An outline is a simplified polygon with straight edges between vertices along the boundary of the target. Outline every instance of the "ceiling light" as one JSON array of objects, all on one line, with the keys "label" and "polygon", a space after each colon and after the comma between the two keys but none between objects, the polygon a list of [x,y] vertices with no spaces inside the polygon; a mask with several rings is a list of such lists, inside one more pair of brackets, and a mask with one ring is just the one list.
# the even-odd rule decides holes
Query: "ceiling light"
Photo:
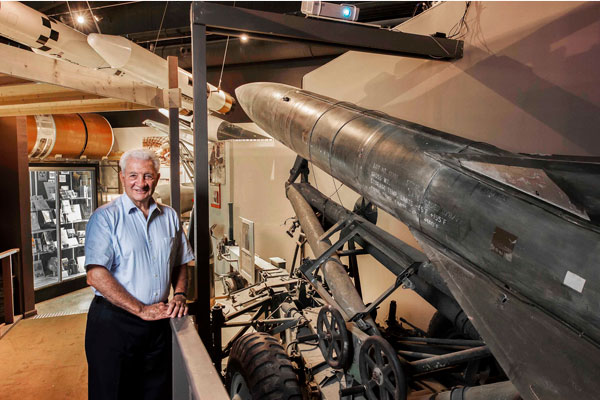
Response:
[{"label": "ceiling light", "polygon": [[250,39],[249,38],[247,34],[243,34],[240,36],[240,40],[245,43],[246,42]]},{"label": "ceiling light", "polygon": [[76,17],[76,19],[77,23],[82,24],[86,23],[85,22],[85,17],[82,15],[80,15]]}]

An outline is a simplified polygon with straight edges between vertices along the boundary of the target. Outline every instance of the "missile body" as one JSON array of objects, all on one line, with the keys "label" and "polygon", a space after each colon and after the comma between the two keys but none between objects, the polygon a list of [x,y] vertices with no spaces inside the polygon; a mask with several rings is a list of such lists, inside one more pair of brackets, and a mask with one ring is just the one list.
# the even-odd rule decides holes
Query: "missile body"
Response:
[{"label": "missile body", "polygon": [[35,53],[67,61],[90,68],[108,68],[106,61],[95,52],[88,44],[86,35],[21,3],[12,1],[2,1],[0,5],[0,35],[30,47]]},{"label": "missile body", "polygon": [[[119,36],[92,33],[88,35],[87,40],[89,44],[111,67],[119,69],[148,83],[163,88],[168,88],[168,61],[123,37]],[[229,112],[235,100],[227,93],[208,83],[207,92],[207,105],[210,110],[223,114]],[[179,67],[178,78],[179,89],[181,88],[184,106],[188,109],[192,110],[193,88],[192,75]]]},{"label": "missile body", "polygon": [[[571,355],[578,353],[590,365],[600,366],[598,347],[600,340],[600,236],[598,190],[600,175],[599,162],[563,162],[558,158],[516,155],[485,144],[475,142],[289,86],[273,83],[250,83],[236,89],[237,99],[249,117],[271,136],[408,225],[424,248],[433,248],[429,258],[448,271],[452,269],[430,256],[436,253],[442,261],[450,256],[475,279],[497,282],[507,295],[505,299],[522,298],[532,314],[503,314],[501,308],[497,308],[498,314],[488,317],[478,309],[479,299],[470,297],[455,287],[453,293],[468,315],[480,315],[472,321],[496,355],[508,353],[516,361],[539,343],[529,342],[518,348],[515,338],[495,336],[503,321],[537,328],[536,335],[550,335],[557,342],[572,340]],[[564,393],[574,388],[566,387],[551,393]],[[546,328],[542,329],[535,321],[544,321]],[[553,353],[557,349],[547,349],[543,354]],[[504,369],[511,369],[505,360]]]}]

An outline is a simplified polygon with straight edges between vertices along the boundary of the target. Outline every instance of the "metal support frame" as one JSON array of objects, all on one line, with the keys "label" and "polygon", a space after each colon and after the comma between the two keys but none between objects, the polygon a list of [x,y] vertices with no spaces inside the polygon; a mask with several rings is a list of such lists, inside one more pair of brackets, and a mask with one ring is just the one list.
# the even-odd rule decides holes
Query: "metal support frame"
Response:
[{"label": "metal support frame", "polygon": [[210,32],[232,36],[239,36],[243,33],[257,39],[301,42],[310,44],[333,45],[351,50],[395,55],[441,59],[447,60],[461,58],[463,53],[463,41],[425,35],[414,34],[388,30],[357,23],[349,23],[307,18],[227,6],[206,2],[193,2],[194,23],[208,26]]},{"label": "metal support frame", "polygon": [[217,372],[221,373],[222,363],[222,326],[224,325],[225,319],[223,312],[224,307],[218,304],[213,306],[211,310],[211,330],[213,346],[212,351],[211,357],[217,371]]},{"label": "metal support frame", "polygon": [[315,273],[320,266],[325,262],[334,260],[331,256],[339,250],[345,243],[350,241],[356,236],[360,236],[364,240],[380,249],[384,252],[389,253],[396,252],[392,249],[386,249],[383,244],[378,238],[371,234],[362,226],[364,223],[353,215],[347,217],[337,222],[319,238],[320,242],[328,239],[337,232],[342,231],[343,236],[326,251],[312,261],[305,262],[300,268],[301,273],[304,275],[322,297],[330,304],[337,308],[342,314],[345,320],[357,322],[359,326],[365,326],[361,322],[364,317],[368,315],[392,293],[403,284],[408,287],[413,286],[408,278],[417,271],[419,267],[422,263],[411,259],[410,256],[403,254],[401,258],[397,256],[392,259],[400,259],[404,263],[403,268],[403,272],[398,275],[393,285],[362,311],[358,312],[353,315],[349,315],[339,305],[327,292],[320,281],[317,278]]},{"label": "metal support frame", "polygon": [[[210,239],[209,230],[208,155],[207,102],[206,93],[206,25],[194,22],[197,14],[197,2],[192,5],[192,42],[194,113],[193,127],[194,135],[194,164],[195,168],[194,191],[194,246],[196,265],[196,284],[197,290],[196,319],[199,327],[205,327],[210,325],[210,282],[212,278],[210,269],[207,265],[210,253],[209,245]],[[207,347],[212,348],[210,329],[199,329],[200,336]]]},{"label": "metal support frame", "polygon": [[[350,239],[363,247],[360,251],[364,251],[372,256],[396,276],[401,275],[406,267],[415,262],[420,262],[417,273],[412,275],[409,279],[414,286],[407,285],[430,303],[443,315],[455,324],[461,332],[472,338],[478,338],[478,334],[465,314],[452,297],[436,269],[429,263],[427,258],[424,254],[391,235],[367,220],[346,209],[325,196],[307,183],[295,183],[294,185],[314,210],[318,210],[328,222],[333,223],[347,218],[352,215],[361,223],[361,228],[377,241],[368,241],[359,234]],[[338,251],[336,255],[341,256],[349,255],[352,251]]]},{"label": "metal support frame", "polygon": [[[237,334],[233,336],[227,344],[225,348],[222,352],[223,358],[228,356],[233,345],[237,339],[244,335],[251,326],[252,325],[247,325],[240,330]],[[267,306],[266,302],[262,302],[259,309],[252,316],[250,320],[252,321],[256,320],[259,316],[265,312],[268,307]],[[249,309],[244,311],[250,311]],[[230,318],[226,318],[227,321]]]},{"label": "metal support frame", "polygon": [[[450,60],[462,57],[463,41],[398,32],[355,24],[340,23],[245,9],[204,2],[193,2],[191,8],[193,76],[194,86],[194,160],[195,170],[194,189],[195,219],[193,236],[196,259],[196,277],[198,297],[194,308],[199,326],[208,326],[210,320],[210,270],[202,267],[210,252],[205,244],[211,240],[208,231],[209,222],[208,217],[209,198],[208,189],[207,108],[206,89],[206,40],[207,26],[210,32],[236,36],[243,33],[262,39],[340,45],[350,50],[418,57],[431,57],[438,59]],[[203,341],[209,346],[210,335],[207,330],[199,330]]]}]

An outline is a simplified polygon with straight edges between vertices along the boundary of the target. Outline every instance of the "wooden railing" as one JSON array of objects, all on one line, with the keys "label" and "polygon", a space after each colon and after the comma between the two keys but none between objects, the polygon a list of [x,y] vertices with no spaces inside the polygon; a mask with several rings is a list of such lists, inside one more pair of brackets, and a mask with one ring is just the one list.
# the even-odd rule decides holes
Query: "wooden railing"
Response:
[{"label": "wooden railing", "polygon": [[15,320],[14,309],[14,294],[13,281],[14,277],[13,270],[13,255],[18,254],[19,249],[15,248],[0,253],[0,257],[2,272],[3,291],[4,315],[4,322],[11,325]]}]

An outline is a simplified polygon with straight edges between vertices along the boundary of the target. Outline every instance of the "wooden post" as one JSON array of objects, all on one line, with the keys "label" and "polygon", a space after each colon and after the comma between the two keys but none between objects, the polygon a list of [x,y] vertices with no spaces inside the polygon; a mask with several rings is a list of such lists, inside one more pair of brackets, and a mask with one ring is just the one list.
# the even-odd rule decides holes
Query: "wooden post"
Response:
[{"label": "wooden post", "polygon": [[[178,94],[178,58],[174,56],[168,56],[168,72],[169,94],[169,128],[170,160],[170,184],[171,206],[177,213],[180,217],[180,162],[179,139],[179,104],[172,101],[172,94]],[[177,100],[181,99],[179,94]]]},{"label": "wooden post", "polygon": [[22,294],[14,305],[16,313],[27,317],[36,315],[33,280],[33,262],[31,238],[30,201],[30,189],[27,150],[26,117],[1,117],[0,122],[0,166],[4,191],[0,199],[0,208],[2,212],[2,218],[0,218],[0,246],[5,250],[18,247],[21,251],[13,257],[20,257],[19,262],[14,264],[20,269],[14,273],[19,279],[17,292]]}]

